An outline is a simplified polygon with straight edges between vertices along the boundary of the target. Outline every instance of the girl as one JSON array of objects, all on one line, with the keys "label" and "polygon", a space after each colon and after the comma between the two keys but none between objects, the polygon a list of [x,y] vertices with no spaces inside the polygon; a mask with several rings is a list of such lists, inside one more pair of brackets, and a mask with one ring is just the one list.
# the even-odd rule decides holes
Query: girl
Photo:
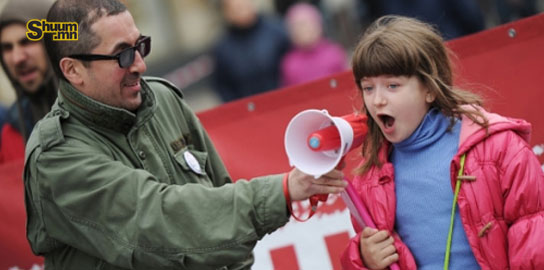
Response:
[{"label": "girl", "polygon": [[297,3],[290,7],[286,13],[285,20],[293,47],[282,59],[280,69],[283,86],[290,86],[314,80],[330,74],[346,70],[348,68],[346,55],[343,48],[338,44],[326,38],[323,34],[322,16],[319,9],[308,3]]},{"label": "girl", "polygon": [[395,262],[403,269],[544,269],[544,175],[539,163],[528,144],[531,128],[527,122],[490,113],[482,109],[480,98],[474,94],[454,88],[449,52],[439,34],[431,26],[415,19],[396,16],[386,16],[379,19],[368,28],[355,49],[352,63],[354,77],[364,99],[364,111],[368,116],[369,132],[362,150],[363,160],[353,181],[354,186],[375,222],[377,229],[367,227],[362,230],[355,226],[358,233],[350,242],[342,257],[343,269],[383,269]]}]

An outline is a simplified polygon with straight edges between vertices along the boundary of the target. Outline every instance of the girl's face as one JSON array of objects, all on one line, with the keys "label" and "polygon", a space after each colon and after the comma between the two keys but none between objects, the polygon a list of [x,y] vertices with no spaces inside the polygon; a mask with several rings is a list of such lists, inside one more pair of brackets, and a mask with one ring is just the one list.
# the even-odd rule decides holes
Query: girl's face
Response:
[{"label": "girl's face", "polygon": [[435,97],[420,81],[416,76],[398,76],[382,75],[375,77],[365,77],[360,82],[365,105],[371,116],[380,128],[385,138],[392,143],[398,143],[408,138],[417,128],[426,114],[435,98]]}]

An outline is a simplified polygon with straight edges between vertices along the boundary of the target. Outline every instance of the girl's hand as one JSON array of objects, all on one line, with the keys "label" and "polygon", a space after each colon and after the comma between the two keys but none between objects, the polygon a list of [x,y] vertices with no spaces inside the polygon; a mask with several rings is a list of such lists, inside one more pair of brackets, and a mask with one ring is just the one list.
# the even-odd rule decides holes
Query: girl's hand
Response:
[{"label": "girl's hand", "polygon": [[393,244],[394,240],[386,230],[379,231],[376,229],[368,227],[365,227],[361,234],[360,245],[361,256],[367,268],[375,270],[386,268],[394,262],[398,261],[399,257]]}]

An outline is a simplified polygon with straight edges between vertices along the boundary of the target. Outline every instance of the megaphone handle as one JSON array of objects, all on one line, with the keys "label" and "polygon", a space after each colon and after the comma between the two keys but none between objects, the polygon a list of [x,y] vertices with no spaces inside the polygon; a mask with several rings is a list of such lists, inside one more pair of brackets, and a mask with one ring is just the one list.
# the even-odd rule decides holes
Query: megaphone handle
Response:
[{"label": "megaphone handle", "polygon": [[[293,213],[292,209],[291,202],[288,202],[288,208],[292,215],[294,219],[300,222],[304,222],[308,220],[316,213],[319,201],[326,202],[329,194],[317,194],[310,196],[309,200],[311,208],[310,213],[308,217],[304,219],[298,217]],[[335,169],[341,170],[344,166],[344,160],[345,156],[340,159],[340,160],[338,164]],[[288,174],[286,174],[284,178],[284,188],[287,187],[287,180]],[[286,196],[288,196],[288,192],[284,191],[286,194]]]},{"label": "megaphone handle", "polygon": [[286,201],[288,208],[289,212],[290,212],[294,219],[300,222],[304,222],[308,220],[315,214],[317,209],[317,205],[319,201],[326,201],[328,197],[328,194],[318,194],[312,195],[309,199],[310,204],[311,206],[310,213],[308,217],[304,219],[298,217],[293,211],[289,193],[288,188],[288,173],[286,173],[283,179],[283,189],[284,195],[287,201]]},{"label": "megaphone handle", "polygon": [[318,202],[321,201],[325,202],[328,198],[328,194],[316,194],[314,195],[313,195],[309,198],[311,207],[312,207],[312,211],[316,211],[317,209]]},{"label": "megaphone handle", "polygon": [[292,209],[291,202],[288,202],[288,208],[290,212],[292,217],[296,220],[300,222],[304,222],[308,220],[316,213],[317,207],[319,201],[326,201],[328,197],[328,194],[317,194],[310,196],[309,200],[311,208],[310,209],[310,214],[305,219],[299,218],[301,217],[296,216]]},{"label": "megaphone handle", "polygon": [[[310,203],[312,207],[313,208],[317,208],[317,205],[319,201],[325,202],[328,198],[328,194],[315,194],[310,197]],[[338,164],[335,169],[340,170],[342,170],[344,167],[344,160],[345,156],[343,156],[340,160]]]},{"label": "megaphone handle", "polygon": [[[309,198],[311,207],[311,211],[312,211],[310,215],[306,220],[308,219],[316,212],[318,204],[319,201],[326,202],[328,198],[328,194],[316,194],[314,195],[313,195]],[[344,168],[344,160],[345,156],[343,156],[340,160],[338,164],[335,169],[340,170]]]}]

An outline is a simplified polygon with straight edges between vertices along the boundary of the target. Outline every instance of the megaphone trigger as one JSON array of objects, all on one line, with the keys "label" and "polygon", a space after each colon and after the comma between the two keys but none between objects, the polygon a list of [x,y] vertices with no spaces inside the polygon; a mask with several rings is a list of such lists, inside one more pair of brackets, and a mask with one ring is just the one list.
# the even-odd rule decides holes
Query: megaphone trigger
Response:
[{"label": "megaphone trigger", "polygon": [[313,212],[314,212],[317,210],[317,206],[319,201],[325,202],[328,198],[328,194],[315,194],[317,195],[313,195],[309,198],[311,207]]}]

